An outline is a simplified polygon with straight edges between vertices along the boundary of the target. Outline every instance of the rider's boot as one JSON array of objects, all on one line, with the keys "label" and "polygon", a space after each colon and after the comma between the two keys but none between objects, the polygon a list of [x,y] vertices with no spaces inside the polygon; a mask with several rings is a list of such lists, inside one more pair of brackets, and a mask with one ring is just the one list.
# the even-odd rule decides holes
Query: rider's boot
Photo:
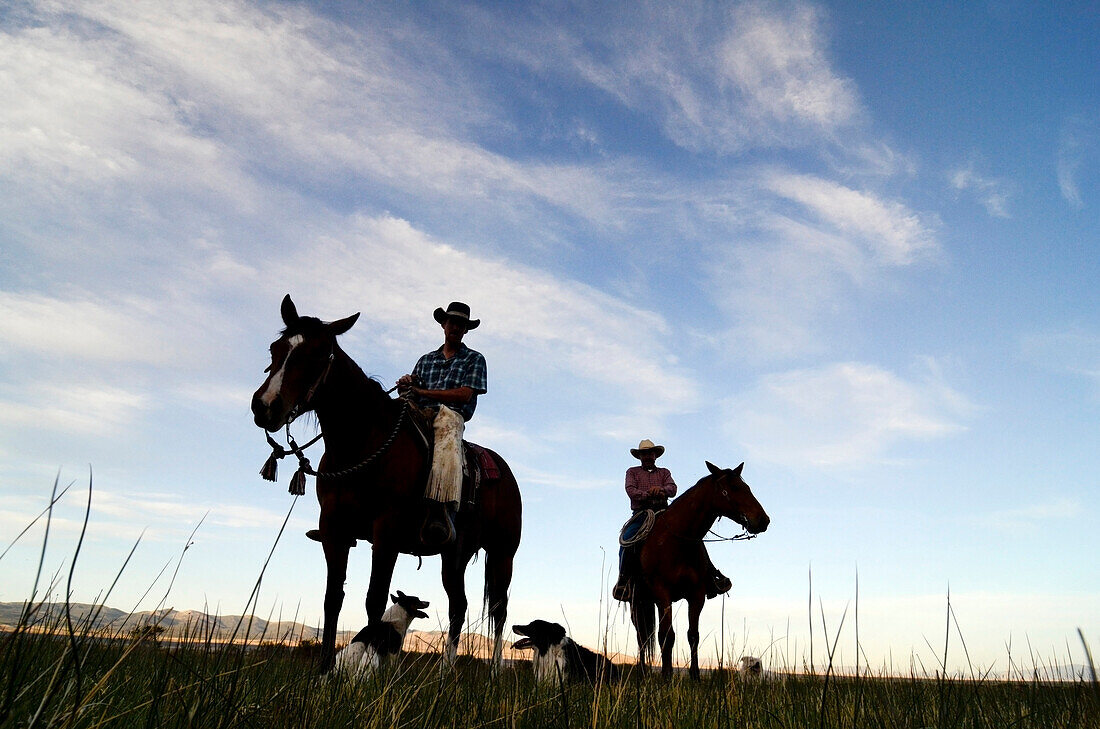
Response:
[{"label": "rider's boot", "polygon": [[708,599],[727,592],[732,588],[732,583],[730,579],[719,571],[715,566],[711,575],[710,582],[707,589],[707,597]]},{"label": "rider's boot", "polygon": [[456,531],[454,525],[454,516],[457,504],[451,503],[444,504],[428,499],[428,514],[421,531],[421,540],[425,545],[433,547],[443,547],[455,541],[456,537]]},{"label": "rider's boot", "polygon": [[632,587],[630,578],[624,574],[620,573],[617,581],[612,590],[612,597],[616,600],[624,602],[629,602],[632,598]]}]

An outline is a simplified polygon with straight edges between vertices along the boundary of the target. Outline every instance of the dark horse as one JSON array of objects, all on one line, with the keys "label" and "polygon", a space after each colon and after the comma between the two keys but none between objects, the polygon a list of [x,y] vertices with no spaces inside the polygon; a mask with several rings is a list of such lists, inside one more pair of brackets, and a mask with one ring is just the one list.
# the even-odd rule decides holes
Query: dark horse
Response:
[{"label": "dark horse", "polygon": [[321,670],[328,671],[333,664],[337,622],[343,602],[349,550],[361,538],[372,543],[372,567],[366,601],[369,630],[379,627],[398,554],[441,554],[442,583],[449,599],[449,633],[445,659],[454,660],[467,607],[464,570],[478,549],[485,551],[485,580],[484,601],[494,639],[493,666],[500,666],[513,562],[521,534],[521,500],[517,483],[505,461],[492,452],[500,477],[482,479],[473,505],[464,504],[455,516],[456,540],[441,549],[425,547],[418,536],[426,515],[424,491],[430,465],[427,448],[407,417],[405,401],[393,399],[339,347],[336,337],[352,328],[359,314],[329,323],[310,317],[300,317],[288,294],[282,301],[281,314],[286,327],[272,346],[268,377],[253,396],[252,409],[256,425],[274,432],[302,413],[313,410],[324,438],[325,451],[319,463],[316,490],[320,506],[319,531],[327,566]]},{"label": "dark horse", "polygon": [[672,604],[685,598],[688,602],[688,640],[691,656],[691,678],[698,678],[699,617],[706,598],[707,587],[711,581],[712,565],[703,541],[716,519],[722,515],[734,520],[753,535],[768,529],[770,519],[741,477],[744,462],[735,469],[720,469],[707,461],[708,474],[669,505],[656,519],[639,555],[641,580],[636,580],[631,603],[631,617],[636,629],[639,647],[639,664],[646,666],[652,649],[656,610],[659,614],[658,634],[662,657],[662,674],[667,677],[672,673],[672,654],[675,636],[672,626]]}]

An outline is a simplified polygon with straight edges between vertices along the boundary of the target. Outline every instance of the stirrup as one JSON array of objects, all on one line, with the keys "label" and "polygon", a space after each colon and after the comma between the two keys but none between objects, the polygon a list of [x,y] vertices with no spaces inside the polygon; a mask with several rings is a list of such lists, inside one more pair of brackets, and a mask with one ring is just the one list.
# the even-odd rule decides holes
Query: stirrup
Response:
[{"label": "stirrup", "polygon": [[431,547],[442,547],[453,543],[457,536],[450,508],[443,506],[435,519],[430,513],[421,528],[420,537],[422,544]]}]

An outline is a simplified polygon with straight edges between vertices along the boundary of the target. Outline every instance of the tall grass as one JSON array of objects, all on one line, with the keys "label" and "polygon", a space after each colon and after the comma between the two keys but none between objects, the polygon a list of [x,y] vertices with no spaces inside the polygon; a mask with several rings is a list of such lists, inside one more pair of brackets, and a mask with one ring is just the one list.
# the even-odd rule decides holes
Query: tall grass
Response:
[{"label": "tall grass", "polygon": [[[987,677],[951,678],[939,670],[934,677],[873,675],[865,668],[853,676],[837,675],[830,663],[824,673],[791,671],[754,679],[723,670],[710,671],[697,683],[677,674],[670,680],[632,670],[616,685],[536,684],[528,664],[513,665],[492,676],[484,661],[462,655],[454,667],[443,667],[436,655],[409,654],[391,671],[359,681],[325,678],[316,674],[316,645],[243,631],[244,640],[219,643],[208,625],[196,624],[169,640],[152,625],[123,624],[112,631],[97,629],[96,616],[110,592],[90,610],[50,611],[36,587],[13,631],[0,635],[0,727],[42,728],[129,727],[353,727],[364,729],[379,727],[750,727],[1031,728],[1100,726],[1100,691],[1089,647],[1081,637],[1093,675],[1069,682],[1042,677],[1037,669],[1028,680],[996,681]],[[844,620],[832,631],[820,614],[829,658],[833,655]],[[60,574],[47,582],[52,587],[60,584]]]}]

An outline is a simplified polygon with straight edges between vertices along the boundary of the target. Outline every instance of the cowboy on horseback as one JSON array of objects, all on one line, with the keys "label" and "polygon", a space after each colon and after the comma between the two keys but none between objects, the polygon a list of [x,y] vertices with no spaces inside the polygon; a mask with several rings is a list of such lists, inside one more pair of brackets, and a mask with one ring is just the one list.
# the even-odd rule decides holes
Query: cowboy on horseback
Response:
[{"label": "cowboy on horseback", "polygon": [[[663,446],[654,444],[651,440],[643,439],[637,449],[630,449],[631,455],[640,460],[642,464],[626,469],[625,490],[631,501],[632,515],[622,529],[618,580],[612,590],[613,599],[628,602],[632,596],[631,581],[637,573],[637,556],[648,532],[647,527],[652,525],[653,515],[662,511],[668,507],[668,499],[676,495],[677,487],[669,470],[656,465],[656,460],[666,451]],[[707,591],[708,598],[726,592],[732,587],[732,582],[712,565],[712,583]]]},{"label": "cowboy on horseback", "polygon": [[443,330],[445,339],[442,346],[420,357],[411,374],[404,375],[397,380],[398,391],[423,409],[434,412],[433,425],[435,437],[432,468],[425,494],[431,512],[422,532],[422,537],[427,544],[442,545],[454,541],[456,535],[453,520],[460,503],[463,474],[462,463],[462,446],[465,422],[471,418],[476,408],[478,395],[487,392],[487,370],[484,356],[461,342],[464,334],[480,325],[480,319],[470,319],[470,306],[461,302],[451,302],[446,309],[438,308],[432,314]]}]

